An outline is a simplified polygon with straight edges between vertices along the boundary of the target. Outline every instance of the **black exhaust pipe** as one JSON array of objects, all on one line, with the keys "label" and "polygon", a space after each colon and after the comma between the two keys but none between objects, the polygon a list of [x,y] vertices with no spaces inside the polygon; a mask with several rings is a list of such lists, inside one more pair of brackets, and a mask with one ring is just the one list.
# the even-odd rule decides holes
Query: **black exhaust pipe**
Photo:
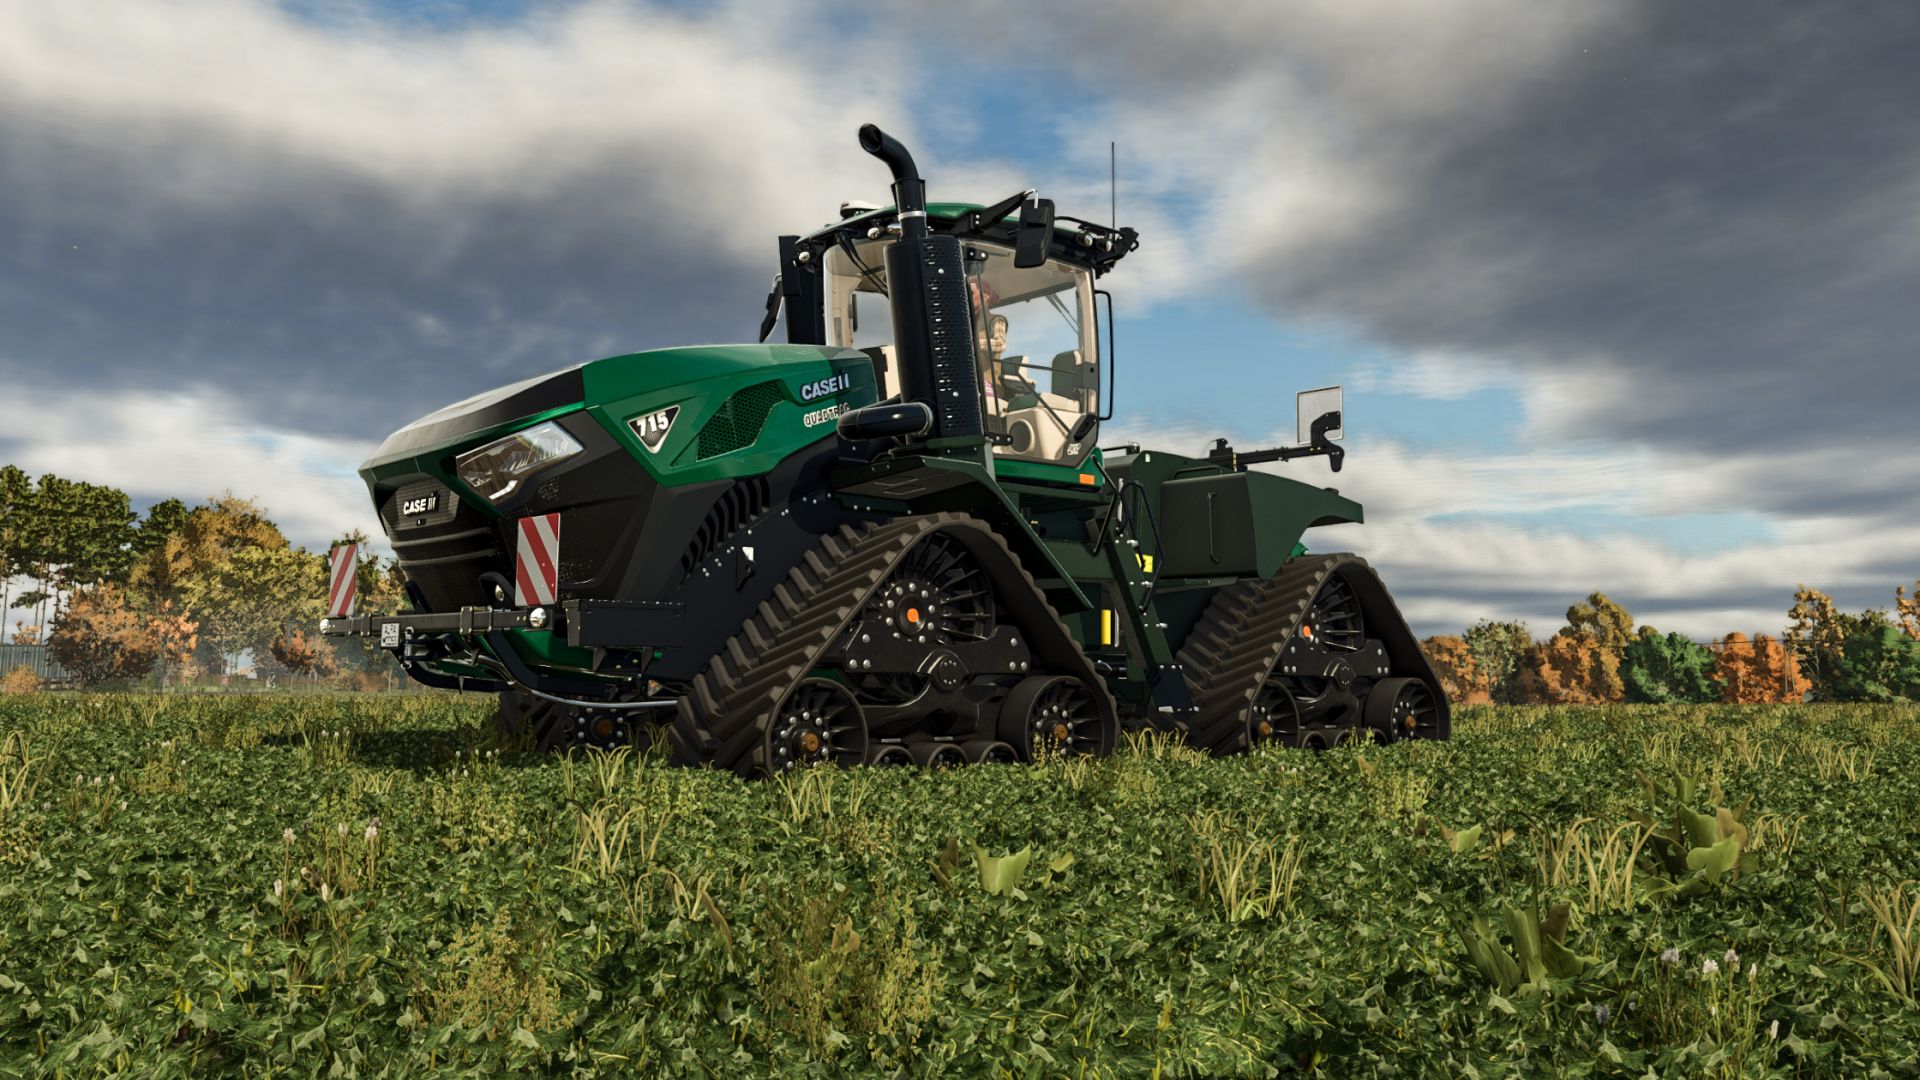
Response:
[{"label": "black exhaust pipe", "polygon": [[920,236],[925,236],[925,185],[910,154],[902,144],[871,123],[859,128],[859,143],[865,151],[878,158],[889,167],[894,179],[893,190],[904,238],[911,228]]},{"label": "black exhaust pipe", "polygon": [[[976,368],[973,331],[962,248],[956,236],[929,234],[926,223],[925,186],[906,147],[870,123],[859,128],[860,145],[890,167],[901,236],[886,252],[885,262],[900,384],[904,401],[924,404],[932,413],[933,422],[924,433],[925,438],[981,436],[984,430],[981,413],[982,382]],[[848,419],[842,421],[842,430],[866,426]]]}]

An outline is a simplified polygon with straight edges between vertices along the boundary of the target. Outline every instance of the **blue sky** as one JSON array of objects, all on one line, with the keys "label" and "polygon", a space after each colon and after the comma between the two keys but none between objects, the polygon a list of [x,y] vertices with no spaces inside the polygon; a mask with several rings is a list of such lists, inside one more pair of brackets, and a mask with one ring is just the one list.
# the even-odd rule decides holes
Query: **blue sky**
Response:
[{"label": "blue sky", "polygon": [[258,496],[300,543],[375,524],[351,470],[385,432],[454,398],[600,354],[752,336],[778,236],[830,219],[840,198],[885,199],[885,175],[854,147],[854,126],[873,119],[910,142],[936,197],[988,201],[1029,185],[1094,220],[1108,215],[1108,142],[1118,142],[1120,220],[1142,229],[1142,247],[1107,281],[1119,300],[1118,420],[1106,435],[1197,451],[1218,435],[1250,447],[1290,437],[1295,390],[1345,385],[1349,459],[1337,479],[1317,460],[1281,467],[1363,500],[1369,524],[1308,540],[1374,561],[1420,633],[1456,631],[1478,618],[1525,618],[1544,636],[1570,604],[1596,588],[1695,637],[1779,629],[1797,583],[1826,588],[1848,609],[1888,605],[1895,583],[1915,580],[1920,456],[1915,430],[1920,144],[1909,123],[1920,16],[1878,8],[1842,25],[1811,21],[1792,3],[1687,6],[1466,0],[1437,9],[1401,0],[1328,5],[1092,3],[1042,10],[990,0],[957,17],[949,6],[798,0],[777,5],[469,0],[376,3],[104,0],[95,8],[31,0],[0,13],[0,234],[17,238],[0,260],[0,460],[120,485],[142,505],[163,497]]}]

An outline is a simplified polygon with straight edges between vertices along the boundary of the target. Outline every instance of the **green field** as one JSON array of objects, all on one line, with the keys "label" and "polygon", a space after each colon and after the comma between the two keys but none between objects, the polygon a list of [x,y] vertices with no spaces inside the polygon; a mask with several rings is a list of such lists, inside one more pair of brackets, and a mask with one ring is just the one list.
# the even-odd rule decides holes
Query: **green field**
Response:
[{"label": "green field", "polygon": [[1454,741],[1204,760],[1166,742],[1134,742],[1113,759],[957,770],[817,772],[766,784],[665,766],[656,756],[542,757],[495,745],[485,698],[410,696],[15,696],[0,705],[0,1076],[35,1075],[702,1075],[1329,1076],[1913,1075],[1920,1070],[1920,706],[1464,709]]}]

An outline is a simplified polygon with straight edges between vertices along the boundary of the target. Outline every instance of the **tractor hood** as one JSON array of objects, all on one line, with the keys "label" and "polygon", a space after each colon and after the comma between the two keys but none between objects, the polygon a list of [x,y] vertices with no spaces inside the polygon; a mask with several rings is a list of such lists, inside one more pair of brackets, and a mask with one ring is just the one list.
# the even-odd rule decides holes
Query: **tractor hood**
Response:
[{"label": "tractor hood", "polygon": [[675,347],[614,356],[562,369],[476,395],[421,417],[390,435],[359,468],[363,475],[424,454],[447,451],[527,421],[583,407],[609,413],[609,427],[618,428],[632,413],[720,391],[713,405],[721,404],[732,384],[781,379],[793,401],[814,407],[831,403],[815,397],[840,370],[858,368],[828,396],[838,402],[839,390],[873,386],[869,359],[856,351],[828,347],[754,344]]},{"label": "tractor hood", "polygon": [[421,417],[390,435],[361,467],[363,471],[446,446],[468,436],[528,416],[580,404],[584,400],[585,386],[583,372],[587,365],[577,365],[479,394]]}]

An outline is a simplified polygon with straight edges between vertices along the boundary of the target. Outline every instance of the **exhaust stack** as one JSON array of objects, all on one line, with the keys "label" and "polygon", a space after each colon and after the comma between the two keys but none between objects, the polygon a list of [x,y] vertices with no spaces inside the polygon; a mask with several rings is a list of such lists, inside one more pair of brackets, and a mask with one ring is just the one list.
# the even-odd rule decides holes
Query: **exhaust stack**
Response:
[{"label": "exhaust stack", "polygon": [[[861,147],[890,168],[901,234],[885,255],[897,363],[904,399],[927,406],[933,419],[923,434],[926,438],[982,436],[981,381],[977,372],[963,252],[957,237],[929,234],[926,221],[925,186],[906,147],[874,125],[866,124],[859,131]],[[841,431],[858,426],[855,413],[843,418]]]}]

